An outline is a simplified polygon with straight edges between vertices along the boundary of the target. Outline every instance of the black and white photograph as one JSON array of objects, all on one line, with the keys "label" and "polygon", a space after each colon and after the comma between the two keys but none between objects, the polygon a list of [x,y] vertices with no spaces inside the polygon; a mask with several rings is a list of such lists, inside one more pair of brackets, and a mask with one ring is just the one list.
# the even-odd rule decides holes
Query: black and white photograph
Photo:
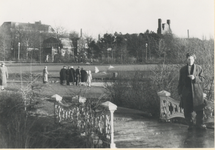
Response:
[{"label": "black and white photograph", "polygon": [[214,0],[0,0],[0,149],[7,149],[47,149],[107,148],[214,148]]}]

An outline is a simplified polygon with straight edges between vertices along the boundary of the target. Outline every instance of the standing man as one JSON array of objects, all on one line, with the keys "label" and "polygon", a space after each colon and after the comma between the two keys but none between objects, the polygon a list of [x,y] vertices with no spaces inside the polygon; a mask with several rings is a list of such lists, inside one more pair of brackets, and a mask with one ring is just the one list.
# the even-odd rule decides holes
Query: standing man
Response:
[{"label": "standing man", "polygon": [[178,93],[181,98],[181,100],[180,107],[184,108],[184,115],[186,120],[188,124],[189,125],[188,130],[193,130],[194,128],[194,123],[192,119],[192,112],[195,111],[196,113],[196,129],[205,130],[206,130],[206,126],[203,123],[203,108],[205,107],[205,103],[203,97],[203,84],[204,80],[203,71],[200,65],[194,64],[196,58],[195,54],[189,54],[189,52],[186,56],[187,60],[187,65],[186,65],[180,69],[180,74],[178,88]]},{"label": "standing man", "polygon": [[7,86],[8,72],[7,67],[6,67],[4,62],[1,63],[0,72],[0,82],[1,90],[4,90],[4,87]]},{"label": "standing man", "polygon": [[79,85],[81,73],[80,70],[80,68],[79,65],[75,72],[76,76],[76,86]]},{"label": "standing man", "polygon": [[72,65],[70,68],[69,77],[70,75],[70,85],[72,83],[74,86],[75,76],[75,71]]},{"label": "standing man", "polygon": [[82,67],[81,70],[81,82],[87,82],[87,74],[86,69],[85,71]]},{"label": "standing man", "polygon": [[64,67],[60,70],[60,82],[62,85],[66,85],[67,77],[67,71],[66,66],[62,66]]},{"label": "standing man", "polygon": [[70,76],[71,78],[70,73],[70,67],[69,65],[66,71],[66,75],[67,85],[70,85]]},{"label": "standing man", "polygon": [[47,53],[45,61],[46,62],[50,61],[49,60],[49,55]]},{"label": "standing man", "polygon": [[45,66],[43,70],[43,82],[44,84],[48,83],[48,73],[49,75],[47,68],[47,66]]},{"label": "standing man", "polygon": [[92,76],[91,71],[90,69],[87,73],[87,81],[88,87],[91,87]]}]

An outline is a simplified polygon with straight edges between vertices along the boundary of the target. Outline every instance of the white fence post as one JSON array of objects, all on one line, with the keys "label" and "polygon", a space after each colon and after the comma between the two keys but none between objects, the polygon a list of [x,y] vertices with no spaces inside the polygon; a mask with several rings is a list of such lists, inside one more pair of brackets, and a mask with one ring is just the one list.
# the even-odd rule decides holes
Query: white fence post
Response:
[{"label": "white fence post", "polygon": [[117,106],[109,101],[105,101],[107,102],[102,103],[102,107],[103,106],[109,109],[111,116],[111,141],[110,148],[116,148],[114,141],[114,126],[113,121],[114,115],[113,115],[115,110],[117,109]]}]

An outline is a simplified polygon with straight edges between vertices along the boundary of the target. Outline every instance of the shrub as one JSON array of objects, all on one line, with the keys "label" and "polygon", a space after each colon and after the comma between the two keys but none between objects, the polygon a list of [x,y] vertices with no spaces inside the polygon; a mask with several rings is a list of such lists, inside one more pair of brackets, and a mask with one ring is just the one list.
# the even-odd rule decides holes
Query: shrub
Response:
[{"label": "shrub", "polygon": [[60,54],[56,54],[54,57],[54,61],[55,63],[59,63],[63,62],[63,56]]},{"label": "shrub", "polygon": [[120,106],[141,110],[153,116],[154,117],[158,117],[159,115],[159,99],[157,95],[157,92],[154,88],[151,81],[148,79],[143,79],[144,73],[142,72],[136,71],[134,75],[134,76],[125,77],[119,76],[112,86],[108,86],[107,88],[107,92],[109,93],[111,97],[111,101],[117,105]]},{"label": "shrub", "polygon": [[[141,110],[151,114],[156,117],[158,117],[160,108],[159,107],[159,99],[157,95],[157,92],[165,90],[171,93],[171,97],[176,100],[180,101],[177,88],[178,84],[179,75],[179,71],[182,65],[167,65],[163,64],[158,66],[152,70],[147,72],[136,71],[134,74],[130,73],[124,73],[118,77],[115,81],[112,86],[107,86],[107,91],[110,95],[113,103],[119,106],[127,107]],[[211,78],[206,74],[206,81],[204,85],[204,91],[207,95],[207,101],[213,102],[214,93],[213,92],[213,78]],[[214,108],[213,103],[210,107]]]},{"label": "shrub", "polygon": [[[73,122],[76,121],[76,124],[80,121],[86,123],[87,127],[87,132],[86,136],[82,136],[81,134],[83,131],[71,122],[64,124],[65,123],[59,124],[54,122],[54,118],[49,116],[42,117],[37,115],[32,115],[32,110],[28,106],[26,112],[23,98],[21,93],[6,92],[1,92],[0,95],[0,128],[0,135],[1,133],[0,142],[0,147],[3,148],[89,148],[97,146],[93,142],[93,138],[91,134],[95,127],[90,124],[87,124],[86,120],[90,119],[90,123],[94,118],[87,118],[81,114],[79,120],[73,120]],[[88,106],[92,108],[91,110],[96,108],[98,104],[98,101],[87,100],[86,108],[83,109],[88,109]],[[36,109],[38,108],[36,102],[33,108]],[[102,145],[106,147],[110,145],[108,145]],[[4,145],[2,144],[4,141]]]},{"label": "shrub", "polygon": [[8,149],[9,148],[22,148],[26,147],[27,142],[29,134],[29,128],[31,125],[31,123],[26,121],[28,120],[26,112],[24,110],[24,103],[23,103],[21,94],[13,93],[1,93],[0,109],[0,115],[1,135],[3,135],[6,140]]},{"label": "shrub", "polygon": [[161,64],[152,70],[151,71],[152,73],[150,77],[149,78],[151,79],[154,89],[158,92],[163,90],[167,91],[171,93],[171,97],[177,100],[181,100],[179,98],[177,89],[179,76],[179,71],[181,67],[181,65],[171,65]]},{"label": "shrub", "polygon": [[138,60],[134,57],[128,57],[125,61],[125,63],[130,64],[135,64],[137,61]]}]

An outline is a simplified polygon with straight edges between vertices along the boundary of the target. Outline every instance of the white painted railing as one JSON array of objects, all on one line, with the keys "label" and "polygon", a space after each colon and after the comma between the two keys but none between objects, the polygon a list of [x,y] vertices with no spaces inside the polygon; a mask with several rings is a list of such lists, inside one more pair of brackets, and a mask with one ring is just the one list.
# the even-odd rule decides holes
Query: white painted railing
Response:
[{"label": "white painted railing", "polygon": [[93,141],[94,144],[110,144],[110,148],[117,148],[115,147],[114,138],[114,124],[113,122],[114,112],[117,108],[117,106],[112,103],[108,101],[98,106],[97,109],[92,109],[91,106],[87,105],[86,102],[83,97],[78,97],[78,102],[70,104],[70,105],[62,103],[62,97],[58,95],[54,95],[51,97],[55,99],[54,107],[55,121],[57,122],[64,123],[66,122],[71,124],[77,127],[81,131],[81,135],[84,136],[90,132],[91,132],[92,136],[94,140]]}]

